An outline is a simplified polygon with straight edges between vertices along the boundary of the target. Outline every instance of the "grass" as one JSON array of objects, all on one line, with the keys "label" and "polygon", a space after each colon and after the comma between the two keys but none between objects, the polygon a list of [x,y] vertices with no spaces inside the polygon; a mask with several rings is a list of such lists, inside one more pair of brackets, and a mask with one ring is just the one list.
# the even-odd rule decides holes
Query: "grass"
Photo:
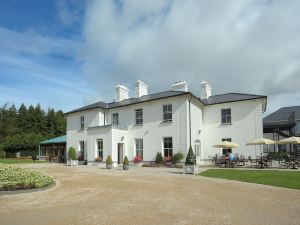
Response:
[{"label": "grass", "polygon": [[14,166],[2,164],[0,164],[0,191],[7,191],[20,190],[38,188],[45,187],[51,185],[54,181],[52,177],[43,174],[38,171],[33,171],[35,170],[21,168]]},{"label": "grass", "polygon": [[48,161],[40,160],[35,160],[35,161],[31,159],[20,159],[10,158],[6,158],[4,159],[0,159],[0,163],[7,164],[20,164],[35,163],[43,163]]},{"label": "grass", "polygon": [[245,182],[262,184],[274,186],[300,190],[300,172],[296,171],[284,171],[250,170],[246,170],[224,169],[210,169],[199,174],[199,175],[207,177],[226,179],[231,180],[235,180]]}]

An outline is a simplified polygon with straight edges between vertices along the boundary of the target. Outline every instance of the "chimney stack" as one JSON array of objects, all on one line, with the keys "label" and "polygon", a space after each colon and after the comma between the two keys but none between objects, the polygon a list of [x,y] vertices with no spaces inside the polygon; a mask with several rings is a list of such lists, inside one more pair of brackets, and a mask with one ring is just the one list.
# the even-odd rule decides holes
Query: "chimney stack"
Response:
[{"label": "chimney stack", "polygon": [[139,79],[135,84],[135,97],[137,98],[141,97],[145,95],[148,95],[148,88],[150,87],[141,81]]},{"label": "chimney stack", "polygon": [[201,99],[206,99],[210,97],[211,95],[211,89],[212,89],[208,82],[204,81],[200,83],[201,87]]},{"label": "chimney stack", "polygon": [[129,91],[126,87],[120,84],[116,86],[116,102],[123,101],[121,100],[127,99],[129,98],[129,94],[128,96]]},{"label": "chimney stack", "polygon": [[178,81],[180,82],[176,82],[171,86],[171,90],[174,91],[180,91],[187,92],[188,90],[188,83],[185,81]]}]

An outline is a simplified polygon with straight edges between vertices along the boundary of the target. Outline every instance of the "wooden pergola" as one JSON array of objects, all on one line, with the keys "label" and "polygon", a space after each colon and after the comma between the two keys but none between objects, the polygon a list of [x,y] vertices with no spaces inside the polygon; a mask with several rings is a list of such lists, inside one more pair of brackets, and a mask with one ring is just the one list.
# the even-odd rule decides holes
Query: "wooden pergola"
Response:
[{"label": "wooden pergola", "polygon": [[65,162],[66,158],[66,135],[58,137],[44,141],[39,144],[39,158],[42,159],[48,160],[51,162]]}]

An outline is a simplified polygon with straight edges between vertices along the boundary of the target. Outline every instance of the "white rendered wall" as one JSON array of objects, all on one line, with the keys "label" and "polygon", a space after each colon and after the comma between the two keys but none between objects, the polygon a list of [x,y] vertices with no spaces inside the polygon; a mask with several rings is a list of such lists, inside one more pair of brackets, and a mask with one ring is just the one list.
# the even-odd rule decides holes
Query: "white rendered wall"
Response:
[{"label": "white rendered wall", "polygon": [[[144,147],[143,151],[144,161],[154,161],[157,152],[163,153],[163,137],[173,137],[173,154],[180,151],[186,151],[188,147],[187,145],[186,130],[187,129],[186,112],[185,114],[187,96],[180,96],[178,97],[168,98],[129,106],[111,109],[107,115],[107,123],[111,124],[111,115],[114,113],[119,113],[119,126],[128,126],[127,141],[127,153],[130,161],[135,157],[135,143],[134,139],[139,138],[143,138],[143,143]],[[173,116],[173,123],[163,123],[163,104],[172,104]],[[135,109],[143,109],[143,126],[135,125]],[[184,138],[180,138],[182,134]]]},{"label": "white rendered wall", "polygon": [[[84,111],[74,113],[70,114],[67,115],[67,149],[69,149],[69,147],[73,147],[76,149],[77,155],[79,151],[79,143],[80,141],[84,141],[86,145],[84,150],[88,151],[89,147],[90,146],[89,141],[87,130],[88,127],[93,127],[97,126],[102,125],[104,120],[103,111],[102,109],[96,108],[97,109],[92,109]],[[84,116],[85,127],[82,131],[80,128],[80,117]],[[91,154],[88,152],[87,155]]]},{"label": "white rendered wall", "polygon": [[[254,157],[256,153],[259,154],[259,146],[246,146],[245,144],[250,141],[254,139],[263,137],[262,109],[262,99],[252,100],[242,101],[220,104],[213,105],[205,107],[203,116],[204,132],[204,141],[203,158],[206,159],[213,156],[216,154],[221,155],[221,149],[212,147],[215,144],[220,143],[222,138],[231,138],[233,142],[237,143],[241,146],[233,149],[233,153],[238,153],[239,155],[250,156]],[[232,125],[221,125],[221,109],[225,108],[231,108],[231,113]]]}]

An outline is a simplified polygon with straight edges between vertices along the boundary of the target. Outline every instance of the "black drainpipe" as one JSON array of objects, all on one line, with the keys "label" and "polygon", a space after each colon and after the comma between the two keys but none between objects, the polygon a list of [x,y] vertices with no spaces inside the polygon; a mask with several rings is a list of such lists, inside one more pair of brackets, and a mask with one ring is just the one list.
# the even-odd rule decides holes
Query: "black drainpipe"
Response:
[{"label": "black drainpipe", "polygon": [[106,125],[105,122],[106,118],[105,109],[103,109],[104,115],[104,125]]},{"label": "black drainpipe", "polygon": [[190,148],[192,146],[191,139],[191,103],[192,95],[190,95],[189,104],[189,137],[190,141],[189,139],[190,143]]}]

